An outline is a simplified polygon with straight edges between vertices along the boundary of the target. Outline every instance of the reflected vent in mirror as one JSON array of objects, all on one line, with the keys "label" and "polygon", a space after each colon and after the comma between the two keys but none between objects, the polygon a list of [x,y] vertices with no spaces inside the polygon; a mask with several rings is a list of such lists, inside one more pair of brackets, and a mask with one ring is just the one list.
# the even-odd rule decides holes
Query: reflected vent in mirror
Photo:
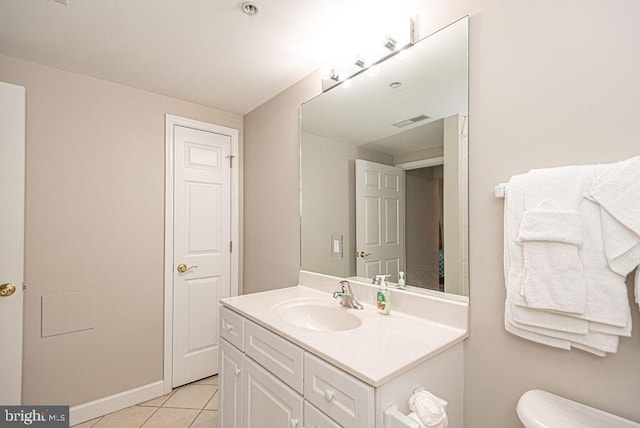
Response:
[{"label": "reflected vent in mirror", "polygon": [[432,117],[426,114],[423,114],[418,116],[404,120],[399,122],[393,123],[393,125],[399,128],[401,128],[430,118]]}]

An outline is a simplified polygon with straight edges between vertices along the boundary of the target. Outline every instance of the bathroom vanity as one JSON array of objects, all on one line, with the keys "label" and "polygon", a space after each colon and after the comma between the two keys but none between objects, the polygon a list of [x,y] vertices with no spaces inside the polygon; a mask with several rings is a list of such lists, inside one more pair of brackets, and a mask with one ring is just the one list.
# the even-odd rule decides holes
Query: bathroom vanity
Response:
[{"label": "bathroom vanity", "polygon": [[462,340],[467,336],[468,304],[463,301],[407,292],[392,292],[392,308],[390,316],[378,314],[374,305],[376,288],[368,284],[352,281],[353,293],[364,306],[362,310],[342,307],[331,294],[339,289],[338,278],[301,271],[298,286],[224,299],[220,313],[220,405],[219,426],[224,428],[241,427],[316,427],[391,428],[391,424],[384,424],[384,411],[397,404],[400,413],[409,414],[408,401],[414,390],[422,386],[448,402],[447,411],[450,428],[462,427],[463,361]]}]

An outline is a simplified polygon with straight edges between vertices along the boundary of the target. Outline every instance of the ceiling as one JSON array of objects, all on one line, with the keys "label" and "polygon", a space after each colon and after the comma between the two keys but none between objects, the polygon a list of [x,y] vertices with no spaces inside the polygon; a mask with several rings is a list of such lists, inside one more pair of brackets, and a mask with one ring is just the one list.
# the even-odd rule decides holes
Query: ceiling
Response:
[{"label": "ceiling", "polygon": [[346,41],[360,40],[380,30],[390,17],[413,16],[421,0],[254,0],[260,10],[254,17],[241,13],[241,0],[67,0],[67,6],[52,0],[0,0],[0,54],[11,56],[69,71],[80,73],[239,114],[245,114],[352,47]]}]

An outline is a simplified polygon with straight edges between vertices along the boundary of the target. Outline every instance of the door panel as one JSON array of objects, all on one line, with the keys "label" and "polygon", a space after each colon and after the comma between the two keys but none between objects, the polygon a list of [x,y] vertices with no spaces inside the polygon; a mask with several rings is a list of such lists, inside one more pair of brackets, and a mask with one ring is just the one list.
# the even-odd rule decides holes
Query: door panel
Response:
[{"label": "door panel", "polygon": [[24,187],[25,163],[25,88],[0,82],[0,199],[2,206],[0,210],[0,284],[13,284],[13,293],[10,286],[5,286],[7,296],[0,296],[0,347],[2,360],[0,364],[0,405],[21,405],[22,363],[23,312],[23,292],[22,288],[24,257]]},{"label": "door panel", "polygon": [[[230,199],[231,191],[229,161],[225,158],[230,155],[231,136],[179,126],[174,127],[174,271],[173,284],[174,288],[173,349],[173,387],[177,386],[218,373],[219,344],[218,323],[219,299],[230,295],[231,258],[230,253],[231,229]],[[183,263],[188,270],[180,273],[176,268]]]},{"label": "door panel", "polygon": [[399,168],[356,159],[356,242],[357,260],[356,264],[357,276],[371,278],[378,274],[391,274],[390,281],[397,281],[398,271],[404,270],[404,171]]}]

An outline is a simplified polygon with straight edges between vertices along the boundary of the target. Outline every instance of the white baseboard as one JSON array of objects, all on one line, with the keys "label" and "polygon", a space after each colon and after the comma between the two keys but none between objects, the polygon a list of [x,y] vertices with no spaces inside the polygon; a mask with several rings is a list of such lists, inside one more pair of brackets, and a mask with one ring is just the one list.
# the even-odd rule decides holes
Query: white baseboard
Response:
[{"label": "white baseboard", "polygon": [[143,386],[102,398],[75,406],[70,407],[70,426],[71,426],[126,408],[164,395],[164,381],[160,380]]}]

